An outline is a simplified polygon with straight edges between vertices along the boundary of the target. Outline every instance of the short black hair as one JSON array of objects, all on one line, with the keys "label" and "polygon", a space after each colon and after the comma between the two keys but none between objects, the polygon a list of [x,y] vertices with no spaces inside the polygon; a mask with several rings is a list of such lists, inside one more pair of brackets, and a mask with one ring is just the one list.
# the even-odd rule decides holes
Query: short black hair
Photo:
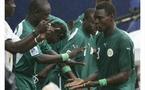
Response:
[{"label": "short black hair", "polygon": [[116,9],[113,4],[106,2],[101,2],[103,3],[99,3],[96,7],[96,11],[98,9],[104,9],[107,14],[107,15],[111,15],[115,16],[116,14]]},{"label": "short black hair", "polygon": [[40,6],[36,0],[32,0],[30,3],[28,10],[28,15],[30,15],[34,13],[36,13],[36,10],[37,12],[40,8]]},{"label": "short black hair", "polygon": [[85,11],[84,15],[84,19],[87,19],[89,17],[91,17],[89,16],[93,13],[95,13],[95,8],[89,8]]},{"label": "short black hair", "polygon": [[[43,7],[46,2],[43,0],[31,0],[28,10],[28,15],[29,15],[41,12],[43,9]],[[46,0],[49,5],[50,5],[48,1]]]}]

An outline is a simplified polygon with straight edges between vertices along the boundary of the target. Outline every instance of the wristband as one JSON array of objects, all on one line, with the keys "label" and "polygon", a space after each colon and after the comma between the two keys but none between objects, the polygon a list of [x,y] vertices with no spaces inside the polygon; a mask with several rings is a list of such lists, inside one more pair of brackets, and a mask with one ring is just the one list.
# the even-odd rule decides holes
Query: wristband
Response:
[{"label": "wristband", "polygon": [[98,81],[100,86],[106,86],[107,84],[107,79],[101,79]]},{"label": "wristband", "polygon": [[66,53],[62,54],[61,53],[62,61],[66,61],[69,60],[69,55]]},{"label": "wristband", "polygon": [[71,66],[65,66],[62,68],[62,72],[65,73],[72,71],[70,67]]}]

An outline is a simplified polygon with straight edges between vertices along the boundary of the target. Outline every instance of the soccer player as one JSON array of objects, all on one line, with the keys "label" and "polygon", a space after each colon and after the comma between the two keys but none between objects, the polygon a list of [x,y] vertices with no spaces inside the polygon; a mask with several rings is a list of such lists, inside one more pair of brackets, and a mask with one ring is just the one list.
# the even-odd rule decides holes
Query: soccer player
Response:
[{"label": "soccer player", "polygon": [[67,84],[66,86],[72,88],[70,89],[75,89],[85,87],[97,87],[98,90],[135,90],[135,86],[136,76],[134,64],[134,57],[133,50],[134,46],[132,41],[125,31],[122,30],[116,27],[115,24],[114,18],[115,16],[115,8],[112,4],[103,2],[105,3],[101,3],[96,6],[96,11],[94,16],[95,20],[96,27],[99,32],[97,36],[96,42],[96,62],[97,60],[98,71],[85,80],[77,79],[76,80],[72,82]]},{"label": "soccer player", "polygon": [[[82,31],[81,33],[84,35],[85,39],[85,45],[84,58],[85,56],[84,60],[85,66],[84,65],[81,71],[81,77],[79,78],[86,79],[90,74],[95,73],[93,72],[97,70],[97,68],[96,59],[94,55],[93,55],[95,51],[96,42],[95,35],[96,35],[98,31],[96,31],[94,20],[95,8],[89,8],[85,11],[84,16],[82,27],[80,31]],[[95,90],[95,86],[94,88],[91,90]]]},{"label": "soccer player", "polygon": [[[36,45],[37,45],[36,40],[40,42],[41,41],[45,39],[45,37],[43,37],[44,33],[46,33],[47,29],[46,29],[45,25],[47,25],[46,20],[45,23],[40,23],[38,27],[37,28],[36,26],[37,30],[26,37],[20,40],[20,38],[14,34],[12,29],[10,27],[7,22],[4,22],[5,28],[5,68],[6,66],[5,71],[5,86],[6,90],[14,90],[16,89],[15,82],[14,74],[12,73],[13,67],[13,54],[15,54],[19,52],[20,53],[24,53],[32,48]],[[6,18],[13,15],[15,10],[16,5],[15,4],[14,0],[5,0],[5,18]]]},{"label": "soccer player", "polygon": [[[84,55],[85,57],[84,61],[86,64],[86,66],[84,66],[81,72],[81,78],[85,79],[86,78],[95,70],[97,69],[96,61],[94,59],[93,53],[95,49],[94,50],[96,42],[95,37],[96,33],[97,34],[96,30],[97,31],[94,27],[94,16],[93,18],[95,10],[92,8],[88,8],[83,14],[79,16],[77,20],[75,22],[74,28],[78,28],[80,32],[78,33],[82,33],[84,37],[85,43],[85,49],[86,47]],[[106,2],[110,3],[113,1],[111,0],[96,0],[96,5],[101,2]]]},{"label": "soccer player", "polygon": [[[43,64],[54,63],[63,62],[67,60],[72,57],[76,56],[82,49],[77,49],[73,50],[68,56],[65,52],[65,54],[51,55],[46,54],[47,50],[48,46],[47,48],[46,42],[54,42],[52,43],[59,41],[59,40],[64,38],[65,35],[66,37],[66,32],[67,30],[64,25],[60,24],[62,23],[57,23],[57,21],[53,21],[51,27],[49,24],[48,27],[54,32],[50,34],[46,34],[46,37],[47,39],[40,43],[35,47],[33,48],[29,51],[23,54],[17,54],[16,57],[15,73],[16,75],[16,82],[18,89],[23,90],[36,90],[35,83],[37,80],[36,75],[35,77],[36,71],[37,63],[45,63]],[[14,32],[21,38],[22,38],[26,37],[35,30],[35,28],[41,20],[47,19],[48,15],[49,17],[50,10],[50,6],[47,0],[42,0],[44,1],[38,0],[36,0],[32,1],[30,5],[33,5],[31,6],[30,6],[28,14],[29,14],[25,20],[23,20],[22,24],[22,28],[20,29],[18,29]],[[63,59],[64,61],[61,60]],[[32,78],[33,76],[33,80]],[[30,12],[31,11],[33,12]],[[44,47],[46,48],[43,48]],[[43,53],[45,54],[42,54]]]},{"label": "soccer player", "polygon": [[[79,17],[78,15],[78,18],[74,21],[74,25],[77,27],[81,26],[83,22],[84,14],[83,12]],[[105,2],[112,3],[112,0],[96,0],[96,5],[101,2]],[[95,7],[94,6],[94,8],[95,8]]]},{"label": "soccer player", "polygon": [[[9,71],[12,71],[13,62],[12,58],[13,60],[13,55],[11,54],[19,53],[17,52],[22,53],[23,53],[27,51],[36,45],[38,44],[35,42],[36,38],[38,42],[39,40],[39,42],[45,39],[44,37],[40,37],[44,35],[41,35],[45,33],[47,29],[46,30],[45,24],[47,24],[46,20],[45,23],[42,23],[42,21],[38,27],[35,28],[37,28],[36,31],[32,33],[26,37],[21,40],[20,39],[17,35],[14,34],[10,27],[7,23],[6,21],[5,24],[5,41],[6,57],[5,55],[6,59],[6,66]],[[16,6],[14,0],[5,0],[5,17],[8,17],[13,15],[14,11]],[[27,47],[26,45],[27,43]]]}]

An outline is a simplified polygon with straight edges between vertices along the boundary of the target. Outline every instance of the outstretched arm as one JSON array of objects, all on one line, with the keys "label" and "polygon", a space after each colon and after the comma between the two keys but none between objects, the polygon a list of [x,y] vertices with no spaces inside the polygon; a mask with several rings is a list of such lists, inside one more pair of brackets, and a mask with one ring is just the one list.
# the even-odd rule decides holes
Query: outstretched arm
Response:
[{"label": "outstretched arm", "polygon": [[[13,38],[9,38],[6,40],[5,41],[5,49],[10,52],[13,53],[19,53],[17,52],[22,53],[23,53],[29,50],[36,45],[37,45],[38,42],[40,42],[45,39],[45,34],[47,33],[51,33],[51,30],[48,30],[48,25],[47,27],[48,21],[42,20],[38,25],[36,28],[35,32],[34,32],[26,37],[18,41],[15,42],[14,43]],[[14,34],[12,34],[13,36],[18,38],[19,37]]]},{"label": "outstretched arm", "polygon": [[[66,87],[71,87],[69,88],[73,90],[81,88],[93,87],[100,86],[115,85],[120,84],[128,80],[129,79],[130,71],[128,70],[121,72],[108,78],[101,79],[96,81],[92,81],[95,79],[95,74],[91,77],[86,80],[82,81],[84,80],[82,80],[81,84],[77,84],[74,82],[67,84]],[[81,81],[80,79],[79,81]]]}]

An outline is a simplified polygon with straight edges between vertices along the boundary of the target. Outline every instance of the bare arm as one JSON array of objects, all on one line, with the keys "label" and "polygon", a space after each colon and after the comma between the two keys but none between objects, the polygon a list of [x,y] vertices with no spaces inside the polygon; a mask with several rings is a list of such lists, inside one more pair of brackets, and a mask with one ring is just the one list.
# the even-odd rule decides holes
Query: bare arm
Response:
[{"label": "bare arm", "polygon": [[[57,64],[49,64],[51,65],[47,65],[42,71],[38,73],[38,76],[41,77],[45,78],[48,74],[48,72]],[[76,79],[74,78],[76,78],[75,74],[71,71],[64,73],[68,78]],[[58,54],[54,51],[52,49],[50,53],[49,51],[49,54],[53,55],[57,55],[56,56],[60,54]],[[67,65],[63,63],[61,64],[59,64],[62,69],[63,67]],[[54,61],[57,62],[59,61]],[[44,61],[44,63],[45,63],[45,62]]]},{"label": "bare arm", "polygon": [[[75,90],[77,89],[87,87],[85,88],[89,87],[93,87],[100,86],[99,80],[95,81],[92,81],[96,79],[97,74],[95,75],[96,74],[93,75],[89,78],[88,79],[83,81],[84,80],[78,79],[75,81],[66,85],[66,87],[70,87],[70,89]],[[130,71],[124,71],[122,72],[121,72],[108,78],[106,78],[107,84],[108,85],[115,85],[120,84],[128,80],[129,79]]]},{"label": "bare arm", "polygon": [[107,81],[108,85],[113,85],[120,84],[128,80],[130,75],[130,71],[128,70],[124,71],[119,73],[119,74],[112,76],[108,78],[107,77]]},{"label": "bare arm", "polygon": [[[113,85],[120,84],[128,80],[129,79],[130,71],[126,70],[126,71],[121,72],[108,78],[106,78],[107,82],[107,85]],[[100,82],[96,81],[93,80],[98,79],[96,78],[97,74],[95,77],[95,73],[94,75],[91,75],[93,76],[89,78],[85,81],[94,81],[94,83],[91,85],[88,86],[92,86],[97,87],[95,86],[100,84],[98,83]]]},{"label": "bare arm", "polygon": [[[10,39],[6,40],[5,43],[5,49],[10,52],[13,53],[18,53],[16,52],[23,53],[27,51],[33,47],[37,44],[34,40],[35,37],[31,34],[32,35],[30,35],[27,37],[23,39],[16,42],[14,42]],[[41,40],[40,39],[40,41],[41,41]]]},{"label": "bare arm", "polygon": [[19,53],[17,52],[22,53],[23,53],[27,51],[33,47],[38,43],[36,42],[39,42],[45,39],[45,34],[48,33],[52,33],[47,31],[51,31],[47,29],[47,24],[48,22],[44,20],[42,20],[38,25],[36,28],[36,31],[26,37],[21,40],[14,42],[13,43],[12,39],[9,39],[5,40],[5,49],[10,52],[13,53]]},{"label": "bare arm", "polygon": [[38,77],[39,79],[44,78],[46,78],[49,72],[50,71],[57,65],[55,64],[50,64],[48,65],[42,70],[38,73]]}]

